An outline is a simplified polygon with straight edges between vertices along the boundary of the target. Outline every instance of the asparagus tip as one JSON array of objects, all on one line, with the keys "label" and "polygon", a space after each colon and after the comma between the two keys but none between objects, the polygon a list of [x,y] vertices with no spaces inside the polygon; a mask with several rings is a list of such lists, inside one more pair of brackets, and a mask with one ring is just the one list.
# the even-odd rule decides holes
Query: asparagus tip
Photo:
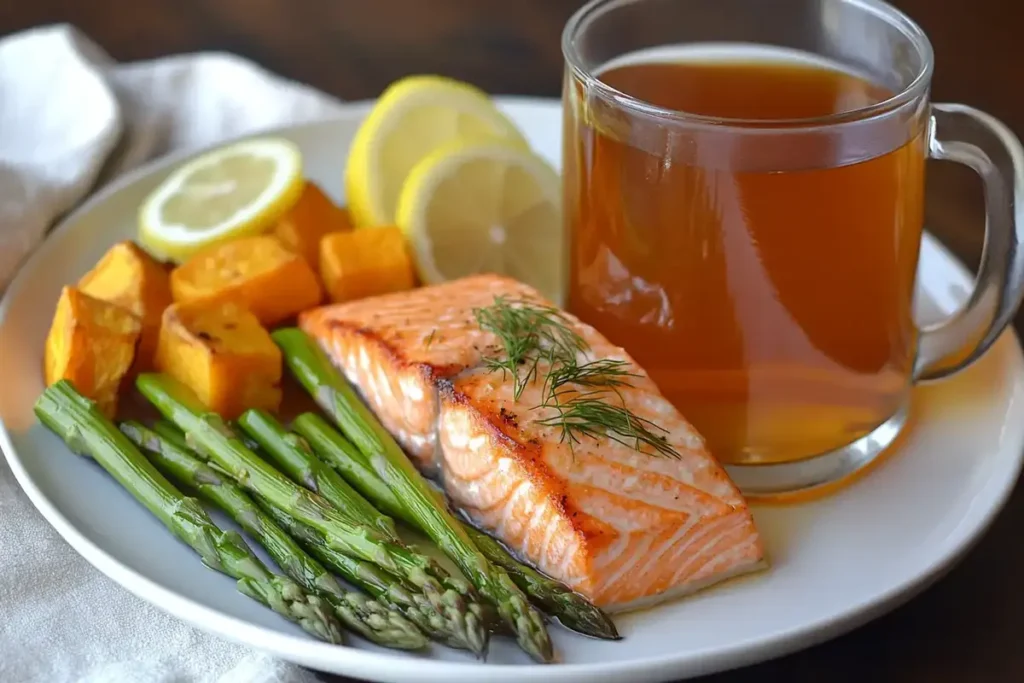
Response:
[{"label": "asparagus tip", "polygon": [[566,628],[583,635],[603,640],[617,641],[622,639],[613,621],[605,612],[574,592],[567,592],[557,596],[558,608],[548,610],[558,622]]}]

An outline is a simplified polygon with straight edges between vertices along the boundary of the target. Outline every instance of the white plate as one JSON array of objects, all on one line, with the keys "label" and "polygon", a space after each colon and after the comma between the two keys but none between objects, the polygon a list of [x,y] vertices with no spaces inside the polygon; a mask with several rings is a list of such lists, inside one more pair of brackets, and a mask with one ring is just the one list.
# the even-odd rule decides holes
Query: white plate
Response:
[{"label": "white plate", "polygon": [[[35,421],[31,408],[40,391],[43,341],[60,287],[83,274],[113,241],[133,235],[136,207],[180,158],[169,158],[119,181],[67,219],[23,269],[0,307],[0,443],[20,484],[43,515],[85,559],[132,592],[196,626],[314,668],[378,681],[657,681],[698,675],[778,656],[834,636],[887,611],[938,577],[980,536],[1003,505],[1020,471],[1024,442],[1024,364],[1016,337],[1009,331],[978,363],[956,377],[915,390],[913,404],[916,420],[902,448],[864,479],[830,498],[791,507],[754,509],[773,564],[770,570],[655,609],[616,618],[625,640],[611,643],[577,637],[554,625],[551,630],[564,664],[534,666],[506,638],[495,639],[487,664],[438,646],[429,655],[409,656],[369,646],[335,647],[310,639],[289,623],[234,591],[233,581],[206,568],[93,462],[75,456]],[[338,120],[281,131],[303,149],[309,174],[339,199],[346,149],[367,104],[352,105]],[[972,285],[971,275],[929,237],[923,245],[920,285],[938,316],[954,312]],[[502,106],[518,122],[537,149],[558,164],[561,118],[557,102],[501,97]]]}]

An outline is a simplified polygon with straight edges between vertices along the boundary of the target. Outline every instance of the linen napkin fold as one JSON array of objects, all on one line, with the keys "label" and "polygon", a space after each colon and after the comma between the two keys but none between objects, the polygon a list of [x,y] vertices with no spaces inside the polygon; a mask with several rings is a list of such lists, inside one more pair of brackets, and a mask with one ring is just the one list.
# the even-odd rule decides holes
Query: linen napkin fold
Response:
[{"label": "linen napkin fold", "polygon": [[[115,63],[103,50],[71,26],[55,24],[0,39],[0,293],[55,222],[98,187],[137,165],[175,149],[203,147],[229,137],[332,115],[341,103],[332,97],[270,73],[239,57],[220,53],[202,53],[128,64]],[[5,461],[0,458],[0,681],[7,683],[195,683],[313,683],[318,678],[306,671],[194,629],[122,589],[81,558],[43,519],[17,485]]]}]

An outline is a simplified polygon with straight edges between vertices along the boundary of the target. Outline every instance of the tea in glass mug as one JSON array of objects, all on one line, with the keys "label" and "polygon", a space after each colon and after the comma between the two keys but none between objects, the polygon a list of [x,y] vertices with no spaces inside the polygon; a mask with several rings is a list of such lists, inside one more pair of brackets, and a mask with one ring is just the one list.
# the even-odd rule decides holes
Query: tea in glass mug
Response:
[{"label": "tea in glass mug", "polygon": [[986,181],[989,242],[1011,251],[1017,242],[1014,198],[1022,187],[1020,145],[1002,123],[961,105],[935,105],[927,99],[933,59],[927,39],[911,20],[890,6],[869,0],[595,0],[576,13],[562,37],[565,55],[563,168],[568,249],[568,309],[631,354],[700,433],[747,493],[799,491],[833,481],[863,466],[893,442],[905,422],[909,392],[915,381],[955,371],[985,350],[1008,323],[1021,298],[1022,256],[986,262],[979,283],[1003,291],[990,312],[980,330],[973,316],[955,317],[936,330],[919,331],[914,319],[915,280],[923,228],[926,159],[948,158],[974,167]]}]

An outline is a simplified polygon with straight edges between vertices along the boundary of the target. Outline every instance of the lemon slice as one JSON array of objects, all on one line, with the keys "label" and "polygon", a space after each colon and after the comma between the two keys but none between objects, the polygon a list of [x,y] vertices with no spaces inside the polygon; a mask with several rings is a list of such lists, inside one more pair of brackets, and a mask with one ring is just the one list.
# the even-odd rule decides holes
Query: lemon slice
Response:
[{"label": "lemon slice", "polygon": [[476,273],[495,273],[509,276],[534,287],[558,304],[563,304],[564,254],[560,178],[547,162],[527,149],[499,143],[456,142],[431,153],[411,170],[398,201],[397,222],[407,237],[420,278],[428,285]]},{"label": "lemon slice", "polygon": [[139,241],[143,247],[161,257],[180,262],[201,248],[218,241],[260,233],[268,229],[298,200],[303,188],[302,156],[297,147],[287,140],[268,137],[247,139],[203,153],[179,167],[150,194],[141,206],[139,217]]},{"label": "lemon slice", "polygon": [[518,129],[494,104],[486,93],[469,84],[443,77],[430,75],[416,75],[397,80],[384,91],[358,130],[350,150],[345,172],[346,193],[350,212],[357,227],[394,225],[399,194],[409,171],[422,159],[443,145],[459,140],[499,139],[526,149],[529,145]]}]

